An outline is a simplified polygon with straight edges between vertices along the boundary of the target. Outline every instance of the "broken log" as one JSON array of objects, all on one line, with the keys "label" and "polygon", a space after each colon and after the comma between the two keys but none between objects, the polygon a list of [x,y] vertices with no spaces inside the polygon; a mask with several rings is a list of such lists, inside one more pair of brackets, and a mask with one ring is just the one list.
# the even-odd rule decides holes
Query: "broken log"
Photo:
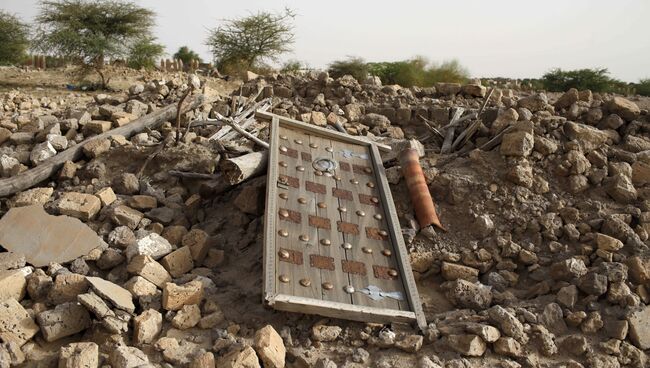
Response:
[{"label": "broken log", "polygon": [[221,167],[222,172],[227,182],[231,185],[238,184],[253,176],[263,173],[267,166],[268,156],[268,150],[250,153],[242,156],[227,159],[222,162]]},{"label": "broken log", "polygon": [[[121,135],[127,138],[146,129],[154,129],[161,124],[174,118],[177,112],[177,104],[173,104],[160,109],[150,114],[144,116],[126,125],[108,131],[90,138],[61,152],[40,164],[39,166],[18,174],[9,178],[0,180],[0,197],[8,196],[27,189],[49,178],[57,172],[66,161],[75,161],[82,157],[82,149],[85,144],[94,140],[106,138],[115,135]],[[210,103],[213,101],[206,101],[203,95],[192,96],[190,101],[184,105],[181,112],[186,112],[201,106],[203,103]]]}]

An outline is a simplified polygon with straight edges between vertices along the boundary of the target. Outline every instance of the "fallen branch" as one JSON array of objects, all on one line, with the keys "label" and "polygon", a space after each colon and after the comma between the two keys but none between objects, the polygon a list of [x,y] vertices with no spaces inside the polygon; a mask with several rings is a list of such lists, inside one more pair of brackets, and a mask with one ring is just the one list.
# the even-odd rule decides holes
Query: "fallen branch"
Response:
[{"label": "fallen branch", "polygon": [[443,144],[441,148],[441,154],[445,154],[450,152],[454,137],[455,131],[455,126],[456,122],[460,119],[465,110],[461,107],[457,107],[455,111],[453,116],[450,122],[446,127],[450,128],[447,130]]},{"label": "fallen branch", "polygon": [[182,105],[185,100],[189,95],[192,91],[194,87],[190,86],[185,93],[181,98],[178,103],[178,106],[176,116],[176,146],[178,146],[180,142],[181,115],[181,111]]},{"label": "fallen branch", "polygon": [[226,180],[232,185],[238,184],[253,176],[260,174],[266,170],[268,158],[268,150],[250,153],[242,156],[227,159],[222,161],[221,168],[222,172]]},{"label": "fallen branch", "polygon": [[[218,118],[213,121],[222,121],[229,126],[234,130],[246,138],[265,148],[265,149],[269,149],[269,144],[263,141],[254,135],[248,132],[243,129],[232,119],[227,118],[217,113]],[[246,120],[254,120],[254,117],[252,117]]]},{"label": "fallen branch", "polygon": [[191,172],[185,172],[174,170],[170,170],[168,173],[173,176],[193,179],[208,180],[213,180],[217,179],[220,175],[212,174],[199,173]]},{"label": "fallen branch", "polygon": [[[108,138],[113,135],[121,135],[127,138],[148,128],[155,128],[164,122],[170,120],[176,116],[177,112],[177,104],[167,106],[133,121],[133,122],[87,139],[82,142],[71,147],[51,158],[45,161],[38,166],[9,178],[0,180],[0,197],[8,196],[29,188],[47,179],[56,173],[65,162],[78,160],[82,155],[82,149],[84,145],[93,140]],[[200,106],[205,102],[210,103],[214,101],[205,101],[203,94],[192,97],[191,101],[182,108],[182,113],[192,110]]]}]

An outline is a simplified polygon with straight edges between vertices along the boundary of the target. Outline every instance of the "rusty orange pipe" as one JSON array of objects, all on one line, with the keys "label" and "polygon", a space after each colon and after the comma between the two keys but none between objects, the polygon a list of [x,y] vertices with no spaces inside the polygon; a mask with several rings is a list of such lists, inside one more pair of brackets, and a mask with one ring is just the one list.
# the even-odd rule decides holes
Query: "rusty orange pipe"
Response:
[{"label": "rusty orange pipe", "polygon": [[432,198],[419,162],[419,157],[418,152],[414,149],[411,148],[401,151],[399,158],[400,163],[402,167],[402,172],[406,182],[418,222],[421,228],[431,225],[434,225],[441,229],[446,231],[440,222],[436,212],[435,205]]}]

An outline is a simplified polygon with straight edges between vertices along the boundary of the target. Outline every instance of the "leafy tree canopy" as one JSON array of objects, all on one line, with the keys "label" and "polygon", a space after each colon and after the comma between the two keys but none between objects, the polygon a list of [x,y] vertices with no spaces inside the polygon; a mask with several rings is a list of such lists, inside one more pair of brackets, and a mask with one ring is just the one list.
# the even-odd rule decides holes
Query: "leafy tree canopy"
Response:
[{"label": "leafy tree canopy", "polygon": [[135,42],[130,48],[128,58],[128,66],[135,69],[145,68],[146,69],[151,69],[155,68],[158,57],[159,59],[164,53],[164,46],[155,42],[155,38],[151,37],[145,37]]},{"label": "leafy tree canopy", "polygon": [[29,44],[29,31],[28,26],[15,16],[4,11],[0,11],[0,64],[17,64],[24,60]]},{"label": "leafy tree canopy", "polygon": [[286,9],[280,13],[260,12],[241,18],[224,20],[220,26],[210,31],[209,37],[206,43],[210,48],[217,63],[222,68],[230,64],[242,64],[248,67],[253,67],[261,62],[269,60],[277,60],[278,56],[291,50],[294,39],[292,19],[296,16],[291,9]]},{"label": "leafy tree canopy", "polygon": [[182,60],[185,65],[190,63],[193,60],[198,60],[199,62],[203,62],[203,61],[199,55],[194,51],[190,49],[186,46],[181,46],[178,50],[173,56],[174,59],[178,59]]},{"label": "leafy tree canopy", "polygon": [[39,25],[36,41],[37,48],[45,52],[71,58],[86,70],[94,70],[99,74],[102,80],[102,86],[106,87],[108,81],[104,73],[104,61],[109,58],[125,58],[135,43],[150,36],[155,14],[151,10],[141,7],[130,1],[102,0],[42,0],[41,5],[41,10],[36,20]]}]

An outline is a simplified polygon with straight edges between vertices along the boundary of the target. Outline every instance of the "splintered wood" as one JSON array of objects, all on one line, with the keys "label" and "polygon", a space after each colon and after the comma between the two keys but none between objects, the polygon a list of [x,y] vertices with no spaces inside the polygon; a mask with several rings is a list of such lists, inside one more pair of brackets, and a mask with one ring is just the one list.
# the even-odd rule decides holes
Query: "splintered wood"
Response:
[{"label": "splintered wood", "polygon": [[266,113],[258,113],[256,118],[271,120],[271,128],[265,224],[265,302],[276,309],[372,322],[416,322],[421,327],[425,326],[418,295],[377,146],[361,139]]}]

